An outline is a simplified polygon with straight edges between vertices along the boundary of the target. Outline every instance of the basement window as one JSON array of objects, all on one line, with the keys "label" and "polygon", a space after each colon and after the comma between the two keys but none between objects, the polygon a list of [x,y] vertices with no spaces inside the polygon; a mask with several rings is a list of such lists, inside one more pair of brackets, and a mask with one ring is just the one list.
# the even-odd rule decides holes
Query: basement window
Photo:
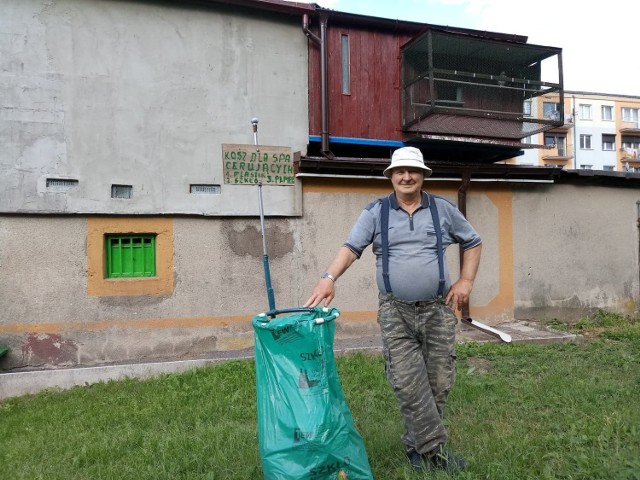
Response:
[{"label": "basement window", "polygon": [[217,184],[190,184],[190,193],[195,194],[221,194],[221,186]]},{"label": "basement window", "polygon": [[78,187],[79,183],[77,179],[50,178],[46,178],[46,189],[50,191],[66,191]]},{"label": "basement window", "polygon": [[156,235],[149,234],[137,235],[105,235],[106,262],[106,268],[105,270],[106,278],[121,278],[152,277],[156,277]]},{"label": "basement window", "polygon": [[128,199],[132,198],[132,185],[121,185],[113,184],[111,187],[111,198]]}]

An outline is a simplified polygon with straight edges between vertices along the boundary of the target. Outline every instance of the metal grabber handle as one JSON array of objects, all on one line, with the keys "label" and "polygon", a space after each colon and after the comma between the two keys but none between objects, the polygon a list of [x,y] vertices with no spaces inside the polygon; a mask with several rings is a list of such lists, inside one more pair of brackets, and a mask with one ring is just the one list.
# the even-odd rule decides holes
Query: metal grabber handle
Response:
[{"label": "metal grabber handle", "polygon": [[259,205],[261,229],[263,248],[263,263],[268,302],[270,311],[275,311],[275,300],[274,291],[272,287],[268,255],[267,251],[264,218],[262,190],[262,184],[261,181],[258,185],[259,197]]},{"label": "metal grabber handle", "polygon": [[[267,251],[266,240],[264,214],[262,188],[262,182],[258,182],[259,204],[259,210],[263,250],[263,263],[268,302],[270,311],[275,311],[275,300],[274,291],[272,287],[268,255]],[[253,117],[251,120],[254,136],[254,143],[257,149],[258,145],[257,129],[258,123],[258,118]]]}]

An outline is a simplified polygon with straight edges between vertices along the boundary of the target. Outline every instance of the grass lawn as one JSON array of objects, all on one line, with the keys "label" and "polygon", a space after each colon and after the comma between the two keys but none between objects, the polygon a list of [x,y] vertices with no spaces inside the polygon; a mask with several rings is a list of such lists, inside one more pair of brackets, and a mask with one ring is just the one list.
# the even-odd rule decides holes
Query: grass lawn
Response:
[{"label": "grass lawn", "polygon": [[[469,460],[470,467],[456,479],[640,479],[640,319],[602,313],[563,328],[582,333],[579,341],[561,344],[465,344],[458,347],[457,383],[451,395],[446,414],[452,449]],[[11,399],[0,403],[0,476],[9,479],[119,479],[262,479],[257,441],[255,370],[253,361],[244,359],[142,381],[131,379]],[[405,461],[400,440],[402,429],[396,402],[384,376],[382,357],[377,354],[351,354],[336,361],[345,396],[365,444],[376,480],[435,478],[450,478],[445,474],[419,475],[412,472]]]}]

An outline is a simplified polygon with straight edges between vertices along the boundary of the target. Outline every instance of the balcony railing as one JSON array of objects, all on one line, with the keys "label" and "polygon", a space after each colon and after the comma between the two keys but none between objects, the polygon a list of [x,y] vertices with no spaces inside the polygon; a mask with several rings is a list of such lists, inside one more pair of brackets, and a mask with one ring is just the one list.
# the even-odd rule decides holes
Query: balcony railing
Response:
[{"label": "balcony railing", "polygon": [[639,154],[639,149],[635,148],[628,148],[622,147],[624,148],[621,148],[622,155],[621,159],[624,161],[625,160],[638,160],[640,159]]},{"label": "balcony railing", "polygon": [[562,145],[557,145],[552,147],[547,147],[542,156],[542,160],[553,160],[562,161],[569,160],[573,158],[573,145],[566,146]]}]

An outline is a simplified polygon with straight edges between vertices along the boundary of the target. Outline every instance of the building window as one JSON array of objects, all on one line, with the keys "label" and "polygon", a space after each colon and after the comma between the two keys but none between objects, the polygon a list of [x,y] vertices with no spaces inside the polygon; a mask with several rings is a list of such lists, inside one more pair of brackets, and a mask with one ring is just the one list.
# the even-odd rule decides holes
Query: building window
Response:
[{"label": "building window", "polygon": [[46,180],[46,187],[47,191],[55,191],[60,192],[69,190],[77,188],[80,182],[76,179],[49,178],[46,179]]},{"label": "building window", "polygon": [[629,136],[627,135],[623,135],[622,138],[622,148],[629,148],[636,149],[640,147],[640,137]]},{"label": "building window", "polygon": [[615,167],[610,165],[604,165],[603,168],[604,171],[614,171],[615,169]]},{"label": "building window", "polygon": [[[87,230],[86,247],[87,295],[91,297],[124,296],[170,296],[174,291],[174,274],[173,219],[163,218],[114,216],[102,217],[87,217],[86,226]],[[104,240],[108,237],[141,237],[142,235],[154,237],[155,275],[150,277],[108,278],[107,269],[108,243]]]},{"label": "building window", "polygon": [[580,148],[583,149],[590,149],[592,148],[591,143],[591,135],[580,134]]},{"label": "building window", "polygon": [[523,103],[523,114],[526,116],[531,116],[532,114],[532,104],[531,100],[525,100]]},{"label": "building window", "polygon": [[156,273],[155,260],[156,255],[155,251],[156,235],[105,235],[106,265],[105,273],[107,278],[154,277]]},{"label": "building window", "polygon": [[342,77],[342,94],[349,95],[350,93],[350,55],[349,36],[344,34],[341,37],[341,43]]},{"label": "building window", "polygon": [[591,109],[591,105],[589,104],[581,104],[579,105],[580,113],[580,119],[583,120],[591,120],[592,118]]},{"label": "building window", "polygon": [[602,119],[603,120],[608,121],[612,121],[613,119],[613,106],[607,105],[603,105],[601,109]]},{"label": "building window", "polygon": [[221,194],[221,186],[218,184],[190,184],[190,194]]},{"label": "building window", "polygon": [[638,120],[638,109],[624,107],[621,109],[622,117],[622,121],[629,122],[637,122]]},{"label": "building window", "polygon": [[557,103],[547,102],[543,102],[543,115],[545,119],[558,120],[560,119],[559,106]]},{"label": "building window", "polygon": [[544,138],[544,142],[546,146],[557,149],[557,156],[566,156],[566,136],[560,135],[546,134]]},{"label": "building window", "polygon": [[581,164],[580,167],[582,169],[590,169],[588,170],[592,169],[592,165],[586,164]]},{"label": "building window", "polygon": [[602,137],[602,150],[607,151],[614,151],[615,149],[615,135],[607,134],[603,134]]},{"label": "building window", "polygon": [[132,185],[119,185],[113,184],[111,187],[111,198],[128,199],[132,198]]},{"label": "building window", "polygon": [[622,140],[621,149],[623,153],[624,158],[634,159],[634,160],[639,158],[640,144],[640,137],[636,137],[627,135],[623,135],[621,139]]}]

